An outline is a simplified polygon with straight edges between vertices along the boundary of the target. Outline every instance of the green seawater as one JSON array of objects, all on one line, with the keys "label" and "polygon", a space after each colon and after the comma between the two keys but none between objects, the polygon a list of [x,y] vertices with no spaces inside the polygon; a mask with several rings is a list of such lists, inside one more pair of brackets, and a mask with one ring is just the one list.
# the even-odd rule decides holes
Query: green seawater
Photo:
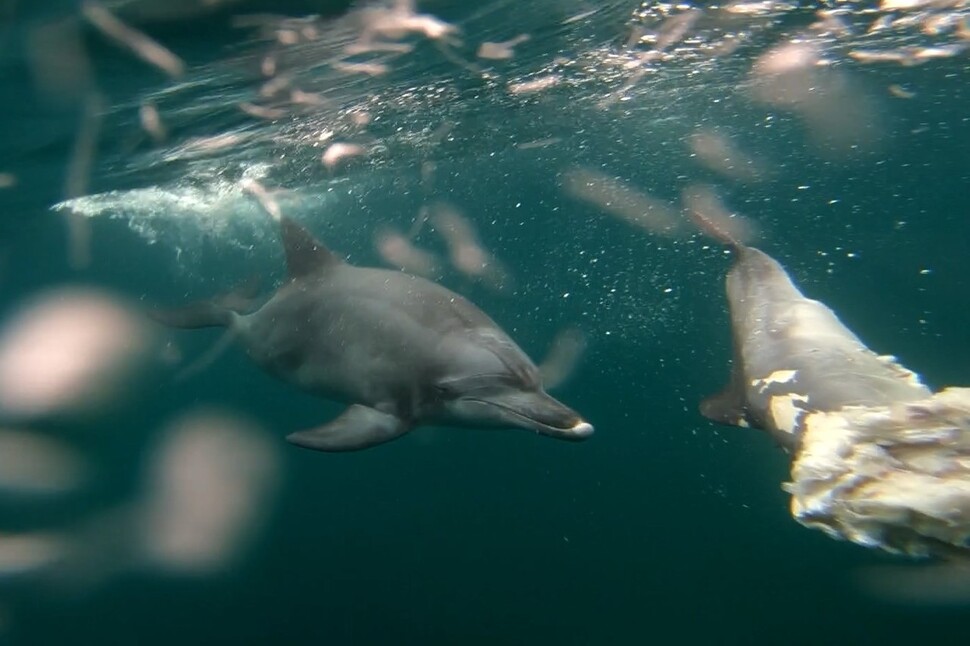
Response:
[{"label": "green seawater", "polygon": [[[0,167],[19,181],[0,195],[0,312],[9,317],[26,298],[57,285],[93,285],[146,306],[214,295],[257,273],[268,287],[283,280],[282,255],[273,227],[248,195],[213,198],[212,186],[231,185],[257,168],[260,183],[289,190],[279,202],[330,246],[360,265],[382,265],[372,239],[383,226],[407,232],[423,204],[446,200],[473,222],[483,245],[506,266],[511,281],[499,291],[447,267],[437,279],[479,304],[536,360],[564,327],[581,328],[589,344],[573,377],[553,393],[596,426],[595,436],[577,445],[514,430],[420,429],[391,444],[352,454],[317,454],[284,444],[284,434],[328,421],[342,406],[303,394],[261,372],[238,350],[230,350],[196,376],[175,380],[176,366],[159,366],[127,392],[123,403],[95,419],[57,421],[41,429],[81,446],[98,472],[93,488],[41,509],[17,501],[0,506],[0,531],[16,532],[76,527],[131,496],[165,424],[185,411],[215,406],[249,418],[280,444],[281,483],[252,542],[228,570],[204,577],[132,571],[75,584],[0,577],[0,642],[15,644],[699,644],[964,644],[970,623],[967,606],[893,603],[859,584],[866,568],[904,562],[799,526],[788,512],[788,458],[765,433],[713,425],[700,416],[697,404],[727,382],[731,349],[723,281],[731,256],[699,235],[658,236],[565,193],[562,174],[576,167],[600,171],[673,206],[690,183],[712,184],[729,209],[757,225],[758,246],[780,261],[807,295],[825,302],[876,352],[895,355],[934,388],[968,383],[970,300],[970,64],[965,52],[916,66],[858,63],[849,50],[935,44],[917,30],[866,42],[877,3],[845,3],[849,35],[812,32],[815,4],[720,22],[713,7],[629,90],[630,60],[650,49],[649,40],[627,46],[634,29],[650,33],[674,7],[634,2],[418,2],[418,9],[462,28],[458,52],[478,70],[460,67],[424,38],[383,76],[336,75],[323,64],[351,30],[340,3],[239,4],[209,15],[160,24],[130,20],[186,59],[188,73],[174,82],[86,27],[82,33],[105,110],[87,191],[92,263],[72,270],[61,202],[81,112],[78,97],[54,100],[37,89],[30,29],[78,12],[71,2],[35,8],[10,2],[2,37]],[[848,131],[823,132],[783,107],[756,102],[744,88],[754,61],[778,42],[814,33],[839,87],[831,114],[847,115]],[[235,106],[259,99],[259,58],[274,46],[254,30],[229,26],[233,15],[269,11],[295,16],[319,13],[320,36],[279,65],[329,102],[279,120],[253,120]],[[690,155],[687,138],[701,127],[717,129],[763,161],[763,179],[748,184],[725,179]],[[368,145],[370,155],[331,174],[319,164],[321,131]],[[172,130],[166,143],[154,146],[139,127],[137,108],[146,99],[156,104]],[[532,35],[508,62],[475,60],[475,42],[508,40],[520,32]],[[209,330],[171,334],[185,363],[203,354],[220,333]],[[244,135],[239,144],[194,156],[177,151],[188,140],[227,132]],[[514,95],[507,85],[546,75],[561,79],[546,91]],[[703,47],[730,32],[745,35],[741,49],[715,57]],[[445,257],[443,239],[427,224],[414,242]],[[367,111],[373,120],[361,131],[346,124],[353,111]],[[93,569],[115,557],[109,550],[86,558]],[[198,189],[197,204],[162,198]],[[433,183],[420,175],[433,162]]]}]

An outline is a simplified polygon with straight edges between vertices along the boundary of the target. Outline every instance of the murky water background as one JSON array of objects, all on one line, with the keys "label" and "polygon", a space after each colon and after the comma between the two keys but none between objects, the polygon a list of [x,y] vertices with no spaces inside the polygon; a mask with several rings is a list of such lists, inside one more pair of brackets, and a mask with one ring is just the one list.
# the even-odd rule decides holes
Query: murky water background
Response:
[{"label": "murky water background", "polygon": [[[0,278],[5,326],[0,341],[0,489],[0,634],[11,643],[265,643],[636,643],[648,640],[717,643],[845,643],[959,639],[966,631],[967,580],[952,577],[923,584],[873,568],[901,563],[805,529],[787,515],[787,457],[758,432],[714,427],[696,413],[700,399],[722,387],[731,351],[723,291],[727,255],[685,223],[685,207],[721,215],[786,265],[806,293],[827,303],[876,351],[896,354],[935,387],[966,384],[970,142],[970,9],[965,2],[726,3],[715,7],[617,1],[329,3],[308,1],[277,5],[243,1],[199,9],[196,3],[10,4],[4,7]],[[357,265],[408,266],[473,299],[539,361],[564,330],[583,352],[555,394],[597,425],[595,437],[574,446],[520,432],[422,429],[393,444],[356,454],[322,455],[289,447],[282,436],[333,417],[341,407],[297,392],[264,375],[236,350],[209,355],[219,331],[171,334],[142,323],[144,307],[214,295],[256,274],[267,289],[282,278],[282,254],[268,210],[291,214]],[[129,39],[142,31],[177,59]]]}]

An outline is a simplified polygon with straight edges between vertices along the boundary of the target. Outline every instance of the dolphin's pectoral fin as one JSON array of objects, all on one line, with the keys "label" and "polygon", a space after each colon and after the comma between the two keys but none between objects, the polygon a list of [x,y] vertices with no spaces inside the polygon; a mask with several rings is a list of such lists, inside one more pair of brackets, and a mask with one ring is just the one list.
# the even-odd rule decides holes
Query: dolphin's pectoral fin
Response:
[{"label": "dolphin's pectoral fin", "polygon": [[738,394],[733,386],[728,386],[725,390],[702,401],[700,407],[701,414],[706,418],[714,422],[734,426],[748,426],[743,397]]},{"label": "dolphin's pectoral fin", "polygon": [[731,379],[727,386],[719,393],[703,400],[700,405],[700,412],[706,418],[717,423],[735,426],[748,426],[749,424],[746,413],[746,399],[739,359],[735,358],[732,368]]},{"label": "dolphin's pectoral fin", "polygon": [[335,452],[365,449],[397,438],[409,431],[411,427],[407,422],[395,416],[364,406],[355,404],[351,406],[332,422],[320,427],[290,434],[286,439],[291,443],[298,446],[319,451]]}]

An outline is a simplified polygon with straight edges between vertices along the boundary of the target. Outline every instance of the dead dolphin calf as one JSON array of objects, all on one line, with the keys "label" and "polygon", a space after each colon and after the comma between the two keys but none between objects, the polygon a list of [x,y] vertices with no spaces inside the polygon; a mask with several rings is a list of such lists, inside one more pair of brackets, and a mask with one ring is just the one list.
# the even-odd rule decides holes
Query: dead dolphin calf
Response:
[{"label": "dead dolphin calf", "polygon": [[848,406],[876,406],[923,399],[931,395],[931,391],[919,381],[915,374],[901,366],[891,356],[880,356],[868,349],[859,338],[843,325],[834,312],[821,302],[804,297],[777,261],[758,249],[734,244],[736,259],[725,281],[730,312],[734,357],[729,384],[721,393],[704,401],[700,408],[703,416],[720,423],[766,429],[784,448],[793,449],[798,445],[807,412],[832,411]]},{"label": "dead dolphin calf", "polygon": [[229,326],[254,361],[267,371],[311,393],[351,404],[338,418],[318,428],[293,433],[286,439],[299,446],[322,451],[345,451],[367,448],[399,437],[416,426],[430,423],[486,427],[517,427],[564,440],[582,440],[592,434],[594,427],[543,390],[537,367],[494,321],[463,297],[429,281],[398,271],[353,266],[342,261],[295,221],[282,216],[280,223],[289,279],[260,309],[247,315],[238,299],[215,300],[152,314],[160,322],[179,328]]},{"label": "dead dolphin calf", "polygon": [[733,364],[729,385],[720,393],[701,403],[702,415],[719,423],[767,430],[793,457],[790,482],[783,487],[792,495],[791,512],[797,521],[838,538],[896,553],[915,555],[970,556],[970,388],[949,388],[935,394],[892,357],[872,353],[825,304],[804,297],[778,262],[760,250],[738,243],[701,218],[702,229],[733,248],[736,259],[725,280],[733,341]]}]

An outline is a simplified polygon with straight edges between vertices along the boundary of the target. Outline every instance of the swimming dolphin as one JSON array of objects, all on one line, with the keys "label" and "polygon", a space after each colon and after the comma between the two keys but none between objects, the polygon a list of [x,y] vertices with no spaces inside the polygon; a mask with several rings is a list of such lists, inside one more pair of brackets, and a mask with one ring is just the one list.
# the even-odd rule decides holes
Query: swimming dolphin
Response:
[{"label": "swimming dolphin", "polygon": [[726,278],[726,290],[730,313],[733,342],[732,372],[728,386],[720,393],[703,401],[699,409],[706,418],[719,423],[767,430],[787,450],[797,449],[805,416],[810,413],[835,411],[847,406],[881,406],[924,399],[932,394],[913,373],[897,363],[892,356],[880,356],[868,349],[856,335],[843,325],[834,312],[823,303],[805,297],[793,283],[784,268],[773,258],[756,248],[743,245],[715,227],[711,222],[694,217],[707,233],[729,245],[735,251],[735,261]]},{"label": "swimming dolphin", "polygon": [[351,404],[338,418],[320,427],[290,434],[287,439],[298,446],[323,451],[343,451],[367,448],[399,437],[418,425],[430,423],[488,427],[515,427],[566,440],[581,440],[593,433],[593,426],[543,390],[537,367],[494,321],[463,297],[427,280],[396,271],[347,265],[292,219],[279,218],[289,279],[259,310],[246,315],[237,299],[210,301],[175,310],[154,312],[154,318],[168,325],[183,328],[228,326],[253,360],[265,370],[313,394]]}]

